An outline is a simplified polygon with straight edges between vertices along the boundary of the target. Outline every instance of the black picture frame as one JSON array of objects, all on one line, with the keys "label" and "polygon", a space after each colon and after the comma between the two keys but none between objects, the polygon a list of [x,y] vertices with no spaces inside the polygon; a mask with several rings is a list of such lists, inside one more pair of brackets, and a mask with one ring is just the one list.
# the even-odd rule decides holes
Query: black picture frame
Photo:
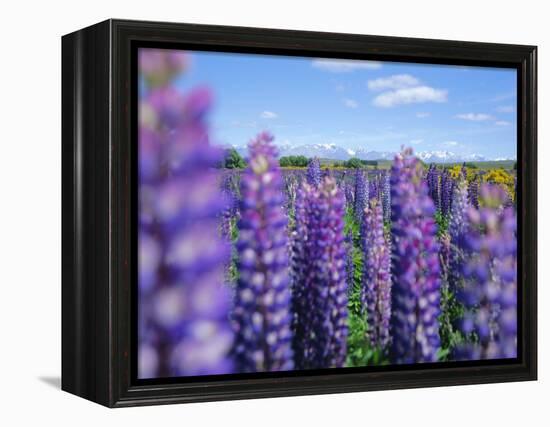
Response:
[{"label": "black picture frame", "polygon": [[[108,20],[62,37],[62,389],[105,406],[112,407],[301,395],[532,380],[537,379],[537,48],[528,46],[251,28],[116,20]],[[518,70],[518,163],[518,184],[519,304],[518,359],[509,361],[395,366],[385,369],[362,369],[265,374],[222,376],[208,379],[137,381],[135,373],[136,342],[134,338],[136,294],[135,290],[136,248],[135,226],[136,206],[136,150],[133,142],[136,136],[135,71],[133,60],[137,46],[159,46],[224,51],[424,63],[512,67]]]}]

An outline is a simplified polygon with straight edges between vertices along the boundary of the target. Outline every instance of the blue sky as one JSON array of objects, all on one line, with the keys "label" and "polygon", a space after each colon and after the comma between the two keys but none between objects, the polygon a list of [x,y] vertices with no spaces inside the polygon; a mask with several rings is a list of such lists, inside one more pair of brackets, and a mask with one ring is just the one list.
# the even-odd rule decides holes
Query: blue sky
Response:
[{"label": "blue sky", "polygon": [[190,68],[176,83],[184,92],[198,85],[206,85],[213,91],[215,102],[211,118],[214,140],[222,144],[243,146],[259,131],[268,130],[273,133],[278,144],[302,145],[307,144],[334,144],[353,151],[359,148],[380,151],[397,151],[402,145],[411,146],[417,151],[449,151],[459,154],[479,154],[489,159],[516,158],[516,70],[509,69],[340,60],[227,53],[191,52]]}]

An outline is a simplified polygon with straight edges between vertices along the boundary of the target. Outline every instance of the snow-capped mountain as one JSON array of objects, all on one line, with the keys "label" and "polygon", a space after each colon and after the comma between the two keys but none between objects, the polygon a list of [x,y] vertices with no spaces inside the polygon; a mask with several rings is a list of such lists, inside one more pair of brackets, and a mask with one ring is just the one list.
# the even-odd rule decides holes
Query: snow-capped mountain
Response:
[{"label": "snow-capped mountain", "polygon": [[483,156],[476,154],[461,155],[448,151],[440,151],[436,150],[434,151],[425,151],[416,153],[418,157],[422,160],[427,163],[453,163],[460,162],[483,161],[488,160]]},{"label": "snow-capped mountain", "polygon": [[[343,161],[355,157],[365,160],[392,160],[396,152],[388,151],[377,151],[360,148],[354,150],[341,147],[335,144],[313,144],[295,145],[285,144],[278,147],[280,157],[287,156],[296,156],[317,157],[323,159],[329,159]],[[439,150],[416,152],[416,155],[423,161],[427,163],[452,163],[493,160],[504,160],[502,159],[488,159],[481,155],[477,154],[460,154],[449,151]],[[247,149],[243,146],[233,146],[243,157],[247,157]]]},{"label": "snow-capped mountain", "polygon": [[501,157],[492,159],[494,161],[516,161],[516,159],[511,157]]}]

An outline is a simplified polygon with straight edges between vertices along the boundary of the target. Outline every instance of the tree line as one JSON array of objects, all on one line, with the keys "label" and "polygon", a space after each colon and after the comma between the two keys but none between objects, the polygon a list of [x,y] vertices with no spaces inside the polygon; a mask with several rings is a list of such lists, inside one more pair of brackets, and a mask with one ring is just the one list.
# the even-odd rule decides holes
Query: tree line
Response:
[{"label": "tree line", "polygon": [[[246,160],[233,148],[226,150],[224,158],[220,167],[228,169],[241,169],[247,166]],[[355,169],[364,168],[368,166],[377,166],[379,162],[370,160],[363,160],[355,157],[345,161],[333,161],[331,166],[344,168]],[[279,163],[281,167],[307,167],[311,160],[311,158],[301,155],[295,156],[284,156],[279,159]]]}]

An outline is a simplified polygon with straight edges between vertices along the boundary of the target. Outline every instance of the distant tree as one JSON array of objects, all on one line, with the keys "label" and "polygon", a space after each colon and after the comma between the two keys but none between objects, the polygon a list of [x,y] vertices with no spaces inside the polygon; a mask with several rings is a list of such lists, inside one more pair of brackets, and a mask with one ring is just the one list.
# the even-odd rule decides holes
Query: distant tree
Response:
[{"label": "distant tree", "polygon": [[288,156],[284,156],[279,159],[279,163],[281,167],[289,167],[291,162],[290,163],[290,158]]},{"label": "distant tree", "polygon": [[517,170],[517,162],[514,162],[513,170]]},{"label": "distant tree", "polygon": [[280,158],[279,163],[281,167],[307,167],[309,160],[308,158],[302,155],[298,156],[284,156]]},{"label": "distant tree", "polygon": [[345,162],[345,166],[348,168],[352,168],[356,169],[363,168],[365,164],[364,163],[361,159],[354,157]]},{"label": "distant tree", "polygon": [[224,167],[228,169],[238,169],[247,167],[246,161],[242,157],[235,149],[231,148],[231,149],[227,150],[226,155],[224,161]]},{"label": "distant tree", "polygon": [[367,166],[372,166],[377,167],[378,165],[378,161],[374,160],[361,160],[362,163]]},{"label": "distant tree", "polygon": [[477,169],[477,165],[474,163],[470,162],[466,162],[465,161],[464,166],[468,168]]}]

